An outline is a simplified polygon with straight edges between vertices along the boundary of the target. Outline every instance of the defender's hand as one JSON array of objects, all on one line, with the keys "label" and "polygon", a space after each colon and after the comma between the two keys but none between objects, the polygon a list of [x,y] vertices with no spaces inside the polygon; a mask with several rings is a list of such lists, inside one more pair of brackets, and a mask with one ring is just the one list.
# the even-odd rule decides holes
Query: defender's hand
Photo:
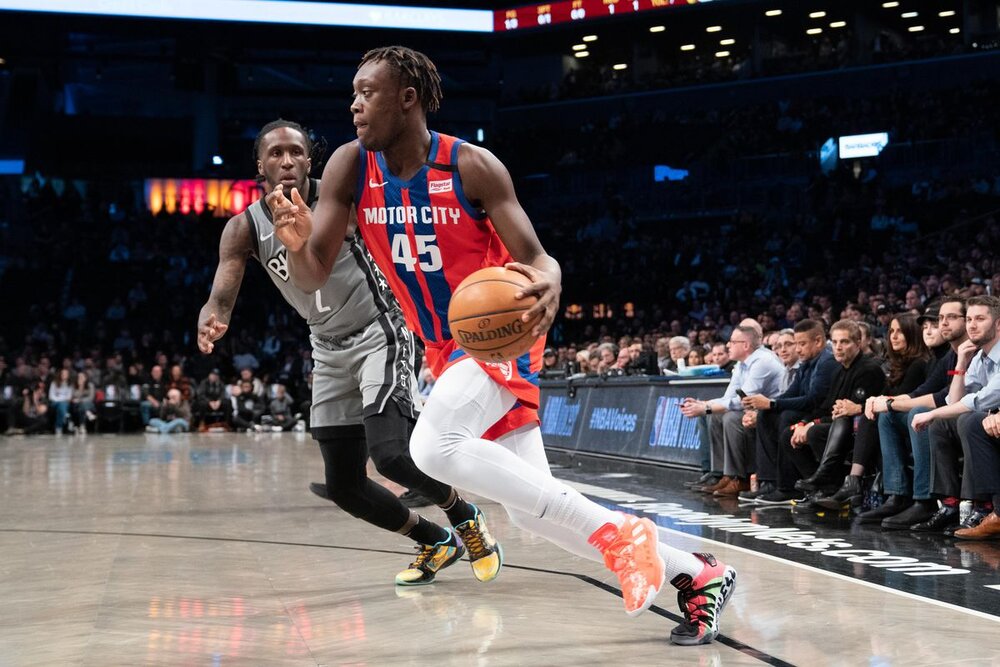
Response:
[{"label": "defender's hand", "polygon": [[197,342],[199,350],[204,354],[210,354],[214,349],[214,342],[221,338],[225,334],[228,329],[228,325],[218,321],[215,313],[211,313],[203,322],[199,322],[197,337]]}]

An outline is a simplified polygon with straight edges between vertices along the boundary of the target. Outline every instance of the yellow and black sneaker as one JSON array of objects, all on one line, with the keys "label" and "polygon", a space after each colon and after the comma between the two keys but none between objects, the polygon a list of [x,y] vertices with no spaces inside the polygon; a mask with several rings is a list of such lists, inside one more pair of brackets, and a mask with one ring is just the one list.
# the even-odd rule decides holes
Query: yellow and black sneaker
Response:
[{"label": "yellow and black sneaker", "polygon": [[480,582],[487,582],[497,578],[503,563],[503,553],[501,545],[492,537],[487,528],[484,515],[477,507],[474,518],[454,527],[468,551],[474,575]]},{"label": "yellow and black sneaker", "polygon": [[417,556],[408,568],[397,574],[395,578],[396,585],[405,586],[425,585],[433,582],[438,571],[451,565],[460,559],[465,552],[465,548],[457,542],[454,534],[450,532],[447,540],[433,545],[417,545]]}]

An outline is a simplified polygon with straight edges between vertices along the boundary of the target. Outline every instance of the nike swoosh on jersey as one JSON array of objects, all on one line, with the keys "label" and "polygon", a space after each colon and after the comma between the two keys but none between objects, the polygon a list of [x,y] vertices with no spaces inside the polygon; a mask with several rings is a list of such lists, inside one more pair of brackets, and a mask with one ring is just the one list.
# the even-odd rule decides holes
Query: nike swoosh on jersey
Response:
[{"label": "nike swoosh on jersey", "polygon": [[379,188],[383,187],[387,184],[387,180],[380,183],[376,183],[373,179],[369,179],[369,187],[372,188]]},{"label": "nike swoosh on jersey", "polygon": [[266,235],[260,235],[260,240],[263,241],[267,240],[273,236],[274,232],[272,230],[272,232]]}]

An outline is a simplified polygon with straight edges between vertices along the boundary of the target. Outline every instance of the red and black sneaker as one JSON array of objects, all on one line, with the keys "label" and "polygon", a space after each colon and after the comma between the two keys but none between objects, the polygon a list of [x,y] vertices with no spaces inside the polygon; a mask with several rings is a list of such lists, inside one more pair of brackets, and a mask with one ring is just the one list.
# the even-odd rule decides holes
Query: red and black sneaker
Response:
[{"label": "red and black sneaker", "polygon": [[677,576],[671,582],[678,590],[678,603],[685,620],[672,630],[670,637],[672,643],[680,645],[697,645],[709,643],[719,635],[719,619],[734,590],[737,574],[735,569],[719,561],[711,554],[695,553],[694,556],[705,563],[701,573],[693,579],[689,575],[683,574]]}]

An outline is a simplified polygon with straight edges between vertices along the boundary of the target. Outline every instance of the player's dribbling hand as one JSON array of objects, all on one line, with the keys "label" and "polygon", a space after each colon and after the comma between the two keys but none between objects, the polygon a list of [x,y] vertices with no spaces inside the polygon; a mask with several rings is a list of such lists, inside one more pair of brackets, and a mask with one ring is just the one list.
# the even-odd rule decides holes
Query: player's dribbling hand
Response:
[{"label": "player's dribbling hand", "polygon": [[529,296],[536,296],[538,300],[533,306],[522,315],[522,321],[528,322],[535,318],[540,317],[532,333],[536,337],[545,334],[551,326],[556,316],[561,288],[560,281],[547,272],[532,266],[516,262],[506,263],[505,268],[521,273],[531,280],[532,284],[514,296],[519,299]]},{"label": "player's dribbling hand", "polygon": [[199,350],[204,354],[210,354],[214,349],[214,342],[222,337],[228,329],[228,325],[218,321],[215,313],[211,313],[203,322],[199,322],[198,328],[197,341]]},{"label": "player's dribbling hand", "polygon": [[267,196],[265,200],[272,213],[276,236],[289,252],[297,252],[305,245],[311,235],[312,228],[311,211],[296,188],[291,188],[290,199],[284,196],[283,185],[278,184]]}]

